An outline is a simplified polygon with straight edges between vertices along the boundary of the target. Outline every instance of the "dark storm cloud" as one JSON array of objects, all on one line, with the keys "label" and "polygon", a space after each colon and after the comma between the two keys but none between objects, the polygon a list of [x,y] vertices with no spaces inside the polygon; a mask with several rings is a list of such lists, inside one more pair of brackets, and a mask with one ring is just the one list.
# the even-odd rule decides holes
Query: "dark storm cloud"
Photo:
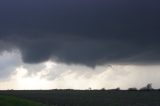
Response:
[{"label": "dark storm cloud", "polygon": [[101,1],[93,0],[42,0],[0,0],[0,41],[7,42],[6,44],[11,45],[20,49],[24,62],[32,63],[36,63],[44,61],[52,58],[56,59],[61,62],[70,63],[90,65],[102,64],[106,63],[129,64],[155,64],[160,63],[160,41],[159,43],[160,35],[160,2],[157,0],[149,1],[151,0],[130,1],[128,0],[99,0]]}]

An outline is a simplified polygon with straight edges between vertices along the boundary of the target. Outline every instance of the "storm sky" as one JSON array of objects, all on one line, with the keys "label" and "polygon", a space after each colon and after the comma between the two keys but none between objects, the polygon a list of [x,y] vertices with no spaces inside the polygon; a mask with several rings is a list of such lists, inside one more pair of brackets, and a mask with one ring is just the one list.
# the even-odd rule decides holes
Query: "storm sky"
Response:
[{"label": "storm sky", "polygon": [[[19,80],[26,79],[31,81],[35,80],[35,83],[45,80],[46,88],[72,88],[81,89],[89,87],[98,88],[104,87],[111,88],[118,86],[124,88],[132,86],[138,87],[143,86],[147,83],[155,83],[155,87],[160,87],[160,83],[158,86],[158,78],[160,75],[160,41],[160,1],[156,0],[141,0],[139,1],[121,0],[63,0],[2,0],[0,2],[0,83],[0,89],[7,89],[11,88],[18,89],[25,89],[17,85]],[[135,84],[137,80],[143,80],[139,84]],[[44,85],[39,85],[40,90]],[[141,73],[143,77],[142,77],[137,73]],[[68,85],[70,82],[75,84]],[[49,86],[51,82],[53,86]],[[151,73],[155,73],[152,76]],[[80,83],[78,87],[77,83]],[[45,64],[50,64],[49,66]]]}]

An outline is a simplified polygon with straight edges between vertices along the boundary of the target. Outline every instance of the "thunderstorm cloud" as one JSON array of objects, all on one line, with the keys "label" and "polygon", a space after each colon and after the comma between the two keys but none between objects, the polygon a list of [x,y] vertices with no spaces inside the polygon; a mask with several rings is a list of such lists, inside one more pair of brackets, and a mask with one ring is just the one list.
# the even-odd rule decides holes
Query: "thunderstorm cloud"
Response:
[{"label": "thunderstorm cloud", "polygon": [[141,0],[139,1],[121,0],[56,0],[0,0],[0,52],[16,48],[21,52],[23,61],[27,63],[37,63],[46,61],[50,59],[54,59],[59,62],[70,64],[80,64],[92,66],[103,64],[160,64],[160,11],[160,7],[159,5],[160,1],[156,0]]}]

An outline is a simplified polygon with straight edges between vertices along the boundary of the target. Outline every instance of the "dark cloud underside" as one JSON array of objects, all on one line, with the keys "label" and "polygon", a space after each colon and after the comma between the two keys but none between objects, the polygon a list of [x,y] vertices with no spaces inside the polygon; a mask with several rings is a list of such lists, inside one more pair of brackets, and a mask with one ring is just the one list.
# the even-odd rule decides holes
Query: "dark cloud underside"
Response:
[{"label": "dark cloud underside", "polygon": [[[36,63],[44,61],[49,59],[54,58],[61,62],[70,63],[90,65],[102,64],[106,63],[129,64],[155,64],[160,63],[160,41],[159,43],[160,35],[160,2],[156,0],[143,0],[139,1],[119,0],[109,0],[105,1],[101,0],[100,1],[94,0],[80,0],[82,1],[74,0],[26,0],[28,1],[20,0],[2,0],[0,3],[0,40],[3,44],[1,47],[0,45],[1,50],[8,49],[10,44],[11,45],[20,49],[24,61],[30,63]],[[7,46],[5,46],[4,43],[5,41]]]}]

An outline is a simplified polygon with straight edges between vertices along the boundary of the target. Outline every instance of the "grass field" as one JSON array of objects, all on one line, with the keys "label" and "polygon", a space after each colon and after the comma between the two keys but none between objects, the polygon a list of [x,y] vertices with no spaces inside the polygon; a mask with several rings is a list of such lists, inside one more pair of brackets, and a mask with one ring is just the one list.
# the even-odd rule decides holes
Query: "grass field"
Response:
[{"label": "grass field", "polygon": [[18,98],[13,96],[1,96],[0,94],[0,106],[45,106],[43,105],[40,103],[39,103],[25,99]]},{"label": "grass field", "polygon": [[[22,90],[18,91],[14,90],[11,90],[7,91],[0,91],[0,95],[9,95],[16,96],[20,98],[24,98],[46,104],[46,106],[160,106],[160,91],[156,90],[150,91],[120,91],[122,90],[117,91],[97,90]],[[40,106],[35,103],[34,105],[34,102],[27,102],[27,101],[22,99],[21,102],[25,104],[23,105],[1,105],[0,103],[0,106]],[[10,102],[14,103],[15,101],[19,101],[19,100],[11,98]]]}]

